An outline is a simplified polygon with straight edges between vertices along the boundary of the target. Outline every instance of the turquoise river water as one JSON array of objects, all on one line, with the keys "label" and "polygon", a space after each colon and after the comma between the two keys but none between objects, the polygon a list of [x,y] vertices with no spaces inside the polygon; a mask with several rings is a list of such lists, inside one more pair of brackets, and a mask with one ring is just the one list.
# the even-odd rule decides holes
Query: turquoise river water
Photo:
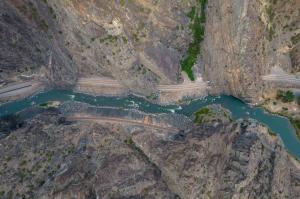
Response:
[{"label": "turquoise river water", "polygon": [[148,102],[144,99],[133,96],[121,97],[112,97],[94,96],[85,94],[75,93],[71,91],[50,90],[52,91],[43,92],[29,98],[5,104],[0,107],[0,116],[16,113],[28,107],[49,101],[65,101],[72,100],[86,103],[97,106],[106,106],[137,109],[149,113],[174,113],[183,114],[190,117],[198,109],[207,105],[217,103],[230,110],[234,119],[243,118],[252,118],[257,120],[262,123],[266,124],[271,130],[273,132],[277,133],[281,138],[285,146],[291,154],[300,159],[300,142],[296,136],[295,130],[287,118],[267,113],[261,108],[248,105],[233,97],[229,96],[222,96],[216,97],[210,96],[200,99],[193,100],[189,104],[177,105],[162,106]]}]

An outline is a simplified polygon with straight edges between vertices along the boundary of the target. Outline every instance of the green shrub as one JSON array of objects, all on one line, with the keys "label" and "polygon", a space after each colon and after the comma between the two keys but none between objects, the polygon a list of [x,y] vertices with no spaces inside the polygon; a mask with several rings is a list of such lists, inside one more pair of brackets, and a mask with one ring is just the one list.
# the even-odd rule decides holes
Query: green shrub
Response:
[{"label": "green shrub", "polygon": [[201,13],[199,15],[199,11],[198,9],[197,11],[195,7],[192,7],[191,11],[186,15],[190,18],[191,23],[189,26],[191,30],[193,38],[193,39],[188,48],[188,53],[185,59],[181,60],[180,64],[181,66],[182,71],[186,72],[190,80],[194,81],[195,79],[192,68],[195,64],[197,60],[198,55],[200,52],[200,44],[203,40],[204,38],[205,26],[205,19],[206,21],[205,14],[205,9],[207,2],[207,0],[199,0]]},{"label": "green shrub", "polygon": [[291,122],[294,127],[296,131],[296,133],[299,139],[300,139],[300,120],[298,119],[296,119],[289,117],[290,122]]},{"label": "green shrub", "polygon": [[48,105],[48,103],[47,102],[39,104],[40,107],[47,107]]},{"label": "green shrub", "polygon": [[300,33],[298,33],[298,34],[292,37],[291,40],[294,45],[298,43],[299,41],[300,43]]},{"label": "green shrub", "polygon": [[209,114],[210,111],[209,108],[203,108],[198,111],[194,113],[195,117],[194,122],[200,124],[203,122],[203,117],[208,114]]},{"label": "green shrub", "polygon": [[277,99],[281,100],[283,103],[293,102],[295,100],[295,96],[292,91],[287,91],[285,92],[281,90],[280,89],[277,93]]},{"label": "green shrub", "polygon": [[126,138],[125,143],[129,145],[134,145],[134,141],[130,138],[128,139],[127,140]]}]

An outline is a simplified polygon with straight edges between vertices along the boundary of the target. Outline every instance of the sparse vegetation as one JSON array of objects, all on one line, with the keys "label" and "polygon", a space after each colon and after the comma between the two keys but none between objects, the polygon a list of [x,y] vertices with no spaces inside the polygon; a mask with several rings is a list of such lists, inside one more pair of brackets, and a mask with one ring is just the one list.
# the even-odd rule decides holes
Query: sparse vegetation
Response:
[{"label": "sparse vegetation", "polygon": [[206,19],[205,14],[205,10],[207,2],[207,0],[199,0],[200,8],[200,10],[194,7],[193,6],[191,10],[187,15],[190,19],[191,22],[189,26],[191,30],[193,38],[193,40],[190,44],[188,49],[188,53],[185,59],[184,59],[180,62],[182,70],[186,72],[190,80],[194,81],[195,79],[192,69],[196,62],[197,62],[197,58],[200,52],[200,43],[203,41],[204,37],[205,21]]},{"label": "sparse vegetation", "polygon": [[[270,42],[273,38],[275,34],[275,26],[273,22],[273,21],[275,17],[275,13],[274,13],[272,5],[269,5],[266,9],[266,13],[268,17],[269,22],[268,27],[269,34],[268,35],[268,39]],[[272,1],[271,3],[273,3]]]},{"label": "sparse vegetation", "polygon": [[282,101],[284,103],[293,102],[295,99],[295,94],[294,96],[293,92],[289,91],[285,91],[287,92],[280,90],[278,90],[277,95],[276,99],[277,97],[277,99]]},{"label": "sparse vegetation", "polygon": [[158,98],[158,94],[156,93],[152,93],[149,95],[145,97],[149,100],[157,100]]},{"label": "sparse vegetation", "polygon": [[269,128],[268,127],[268,131],[269,135],[273,136],[277,136],[278,135],[274,132]]},{"label": "sparse vegetation", "polygon": [[100,43],[106,42],[107,41],[111,43],[116,42],[118,38],[117,36],[109,35],[107,37],[103,38],[100,39]]},{"label": "sparse vegetation", "polygon": [[29,2],[29,5],[31,13],[32,18],[40,29],[44,31],[48,31],[48,25],[46,21],[40,17],[40,16],[37,9],[33,3],[31,2]]},{"label": "sparse vegetation", "polygon": [[125,45],[126,43],[127,45],[128,41],[127,37],[123,36],[122,35],[122,39]]},{"label": "sparse vegetation", "polygon": [[49,104],[47,103],[49,102],[43,102],[45,103],[40,103],[38,106],[38,107],[43,108],[47,108]]},{"label": "sparse vegetation", "polygon": [[204,116],[208,114],[209,114],[210,111],[209,108],[203,108],[198,111],[194,113],[195,117],[194,122],[198,124],[201,124],[203,121]]},{"label": "sparse vegetation", "polygon": [[129,145],[134,145],[134,143],[132,139],[130,138],[129,138],[125,140],[125,143]]},{"label": "sparse vegetation", "polygon": [[299,119],[295,119],[291,117],[289,117],[289,119],[291,123],[295,129],[297,137],[300,139],[300,120]]},{"label": "sparse vegetation", "polygon": [[300,42],[300,33],[299,33],[291,38],[291,42],[295,45]]}]

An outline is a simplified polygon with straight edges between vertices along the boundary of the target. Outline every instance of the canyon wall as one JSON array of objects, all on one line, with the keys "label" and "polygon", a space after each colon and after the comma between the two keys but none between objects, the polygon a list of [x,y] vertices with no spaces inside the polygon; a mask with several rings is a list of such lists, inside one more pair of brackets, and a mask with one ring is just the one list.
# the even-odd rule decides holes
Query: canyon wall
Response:
[{"label": "canyon wall", "polygon": [[[31,108],[13,118],[1,120],[0,134],[4,136],[0,140],[0,196],[6,198],[133,198],[180,198],[184,199],[203,198],[300,198],[300,165],[284,148],[279,138],[269,134],[268,128],[252,120],[231,121],[229,112],[219,106],[215,105],[207,107],[211,114],[205,114],[201,124],[190,125],[188,129],[179,132],[154,129],[128,124],[98,124],[94,122],[71,122],[56,108],[43,109]],[[86,110],[87,105],[67,103],[59,109]],[[180,116],[175,117],[172,113],[168,118],[175,118],[174,122],[180,120]],[[117,110],[111,109],[110,113],[119,114]],[[144,113],[139,112],[140,117]]]},{"label": "canyon wall", "polygon": [[[175,84],[182,81],[181,68],[181,62],[193,49],[188,47],[193,41],[193,29],[190,20],[195,11],[200,10],[200,1],[196,0],[179,1],[165,0],[129,0],[54,0],[50,1],[24,0],[3,0],[1,4],[0,12],[1,68],[0,82],[3,86],[8,83],[21,81],[22,77],[36,74],[37,78],[54,87],[67,88],[74,86],[80,77],[97,77],[106,76],[114,78],[132,91],[136,93],[148,96],[156,92],[156,84]],[[210,82],[210,93],[215,94],[226,93],[253,102],[261,100],[264,92],[273,86],[263,82],[261,76],[269,73],[272,68],[276,66],[280,67],[287,72],[299,72],[299,19],[299,1],[256,0],[252,1],[248,0],[212,0],[207,2],[205,12],[205,33],[198,59],[193,69],[196,77],[201,75],[205,80]]]},{"label": "canyon wall", "polygon": [[204,75],[207,80],[211,81],[212,93],[224,92],[248,101],[259,101],[265,92],[271,86],[262,81],[262,76],[270,73],[271,69],[276,66],[281,68],[287,72],[290,72],[299,65],[299,60],[300,53],[296,49],[296,44],[300,41],[293,42],[291,38],[300,33],[300,10],[299,12],[300,2],[296,0],[289,1],[285,0],[280,1],[272,0],[244,0],[240,1],[230,0],[216,0],[212,1],[208,1],[205,39],[203,45],[203,58],[205,65]]}]

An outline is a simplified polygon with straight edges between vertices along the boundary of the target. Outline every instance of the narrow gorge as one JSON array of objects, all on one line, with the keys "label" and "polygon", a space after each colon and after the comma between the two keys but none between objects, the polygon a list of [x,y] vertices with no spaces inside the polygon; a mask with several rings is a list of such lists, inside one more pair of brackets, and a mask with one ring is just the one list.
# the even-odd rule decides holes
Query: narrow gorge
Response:
[{"label": "narrow gorge", "polygon": [[47,198],[105,199],[144,198],[204,199],[215,198],[300,198],[300,0],[88,0],[1,0],[0,6],[0,199]]}]

